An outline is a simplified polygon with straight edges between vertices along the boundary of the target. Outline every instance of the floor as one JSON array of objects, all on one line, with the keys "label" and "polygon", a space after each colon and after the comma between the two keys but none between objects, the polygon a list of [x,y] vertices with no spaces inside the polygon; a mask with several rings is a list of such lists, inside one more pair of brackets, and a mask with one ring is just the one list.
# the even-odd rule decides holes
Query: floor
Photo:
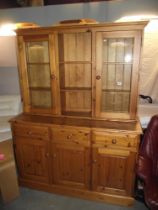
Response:
[{"label": "floor", "polygon": [[71,198],[66,196],[62,196],[44,192],[41,191],[31,190],[27,188],[20,188],[20,197],[18,198],[14,201],[6,205],[3,204],[1,199],[0,202],[0,210],[66,210],[64,209],[71,210],[147,210],[147,209],[143,203],[136,201],[133,207],[122,207],[114,205],[96,202],[79,199],[75,198]]}]

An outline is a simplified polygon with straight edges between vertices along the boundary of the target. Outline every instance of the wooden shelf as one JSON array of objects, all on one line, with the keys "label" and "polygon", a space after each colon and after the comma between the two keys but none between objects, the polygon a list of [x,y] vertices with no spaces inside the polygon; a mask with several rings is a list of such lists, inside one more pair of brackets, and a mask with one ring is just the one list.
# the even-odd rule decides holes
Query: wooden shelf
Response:
[{"label": "wooden shelf", "polygon": [[103,61],[103,64],[109,64],[118,65],[116,64],[121,65],[132,65],[134,63],[130,62],[115,62]]},{"label": "wooden shelf", "polygon": [[63,115],[70,116],[78,116],[82,117],[80,116],[85,117],[90,117],[91,115],[91,110],[85,110],[87,111],[83,110],[63,110],[62,113]]},{"label": "wooden shelf", "polygon": [[102,89],[102,91],[107,92],[123,92],[130,93],[132,91],[128,90],[116,89]]},{"label": "wooden shelf", "polygon": [[60,61],[59,64],[92,64],[92,62],[90,61]]},{"label": "wooden shelf", "polygon": [[49,87],[29,87],[30,90],[41,91],[51,91],[51,88]]},{"label": "wooden shelf", "polygon": [[61,88],[60,91],[62,92],[71,91],[69,92],[82,91],[91,91],[92,88],[90,87],[69,87],[65,88]]},{"label": "wooden shelf", "polygon": [[27,62],[28,65],[49,65],[51,63],[47,62],[32,62],[34,63],[30,62]]}]

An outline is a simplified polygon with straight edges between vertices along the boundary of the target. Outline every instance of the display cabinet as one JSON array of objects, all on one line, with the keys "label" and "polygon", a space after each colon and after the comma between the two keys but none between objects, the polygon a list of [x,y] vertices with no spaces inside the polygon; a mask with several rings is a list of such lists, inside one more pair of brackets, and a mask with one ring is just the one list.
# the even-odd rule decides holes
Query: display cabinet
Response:
[{"label": "display cabinet", "polygon": [[23,29],[18,29],[17,34],[19,74],[23,104],[23,113],[11,121],[14,141],[15,151],[19,173],[19,181],[21,185],[51,192],[69,195],[73,196],[123,205],[131,205],[134,200],[133,196],[135,177],[135,167],[137,156],[140,136],[142,131],[137,116],[137,107],[139,72],[143,32],[146,22],[129,22],[131,23],[74,24],[70,24],[58,25],[50,27],[39,27]]}]

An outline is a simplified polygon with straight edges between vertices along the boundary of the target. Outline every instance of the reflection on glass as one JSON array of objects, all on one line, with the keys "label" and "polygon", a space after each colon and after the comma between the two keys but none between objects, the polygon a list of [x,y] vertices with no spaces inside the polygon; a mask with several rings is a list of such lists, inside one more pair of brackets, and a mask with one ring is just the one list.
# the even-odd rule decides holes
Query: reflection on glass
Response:
[{"label": "reflection on glass", "polygon": [[32,90],[30,91],[31,95],[31,103],[32,107],[41,108],[50,108],[52,103],[51,98],[51,92],[49,91],[42,91]]},{"label": "reflection on glass", "polygon": [[28,64],[28,75],[29,83],[30,87],[50,87],[50,68],[48,64],[38,65],[39,64],[34,65],[32,64]]},{"label": "reflection on glass", "polygon": [[130,54],[126,54],[124,58],[124,60],[126,63],[130,63],[132,60],[132,55]]},{"label": "reflection on glass", "polygon": [[103,60],[106,62],[131,62],[133,57],[133,48],[134,42],[133,38],[110,38],[108,39],[103,39]]},{"label": "reflection on glass", "polygon": [[35,108],[50,108],[52,107],[51,86],[50,71],[49,54],[48,41],[37,41],[33,42],[29,41],[31,42],[26,42],[26,50],[27,66],[28,78],[30,94],[31,106]]},{"label": "reflection on glass", "polygon": [[48,42],[46,41],[42,41],[44,42],[29,42],[26,44],[27,58],[27,62],[30,63],[45,63],[49,62],[49,57],[48,46]]}]

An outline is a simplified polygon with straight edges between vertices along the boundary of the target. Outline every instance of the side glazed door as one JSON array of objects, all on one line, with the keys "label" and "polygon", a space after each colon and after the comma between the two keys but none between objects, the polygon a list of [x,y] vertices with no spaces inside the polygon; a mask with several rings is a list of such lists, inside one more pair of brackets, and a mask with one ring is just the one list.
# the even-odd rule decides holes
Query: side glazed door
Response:
[{"label": "side glazed door", "polygon": [[136,114],[137,101],[138,89],[138,78],[139,64],[141,45],[141,32],[135,31],[117,31],[113,32],[96,32],[96,117],[112,118],[129,119],[134,119]]},{"label": "side glazed door", "polygon": [[58,106],[59,100],[58,102],[57,76],[57,71],[55,59],[55,49],[54,45],[55,41],[55,36],[52,34],[47,34],[43,35],[37,34],[39,35],[30,35],[18,36],[18,51],[19,67],[19,71],[21,82],[21,86],[23,98],[24,108],[24,112],[35,113],[40,114],[44,113],[49,114],[58,114],[60,111],[60,106]]}]

